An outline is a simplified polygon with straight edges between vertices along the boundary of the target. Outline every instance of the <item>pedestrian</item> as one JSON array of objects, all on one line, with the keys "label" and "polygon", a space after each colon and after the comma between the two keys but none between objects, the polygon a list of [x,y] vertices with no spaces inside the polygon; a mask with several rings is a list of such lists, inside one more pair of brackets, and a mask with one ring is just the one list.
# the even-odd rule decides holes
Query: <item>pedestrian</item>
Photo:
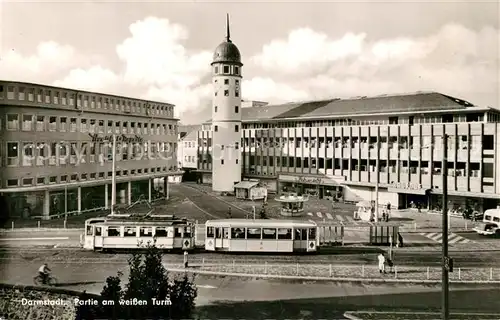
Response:
[{"label": "pedestrian", "polygon": [[[389,257],[386,259],[388,267],[389,267],[389,272],[393,272],[393,268],[394,264],[393,263],[393,259],[391,255],[390,257]],[[385,274],[385,271],[384,272]]]},{"label": "pedestrian", "polygon": [[378,257],[378,261],[379,271],[380,273],[384,273],[385,275],[385,264],[386,260],[384,255],[381,252]]},{"label": "pedestrian", "polygon": [[184,251],[184,268],[188,268],[188,252],[186,251]]},{"label": "pedestrian", "polygon": [[403,247],[403,238],[401,234],[402,233],[398,233],[398,243],[397,247]]}]

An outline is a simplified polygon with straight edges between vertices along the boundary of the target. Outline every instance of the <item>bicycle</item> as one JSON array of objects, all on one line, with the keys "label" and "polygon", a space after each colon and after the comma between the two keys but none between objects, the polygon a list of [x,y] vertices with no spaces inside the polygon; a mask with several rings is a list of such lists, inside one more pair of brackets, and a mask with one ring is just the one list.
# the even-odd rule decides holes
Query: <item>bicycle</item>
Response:
[{"label": "bicycle", "polygon": [[[57,280],[54,276],[50,275],[48,275],[46,279],[46,281],[45,285],[53,286],[57,285]],[[33,278],[34,285],[44,285],[42,276],[40,275],[38,275]]]}]

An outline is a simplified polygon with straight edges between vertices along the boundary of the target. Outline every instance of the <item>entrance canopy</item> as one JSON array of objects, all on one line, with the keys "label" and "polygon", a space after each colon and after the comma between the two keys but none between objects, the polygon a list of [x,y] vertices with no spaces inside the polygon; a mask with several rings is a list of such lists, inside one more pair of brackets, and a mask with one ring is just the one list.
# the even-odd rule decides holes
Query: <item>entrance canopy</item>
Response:
[{"label": "entrance canopy", "polygon": [[234,186],[234,188],[239,189],[250,189],[258,185],[259,183],[260,182],[252,181],[242,181],[240,182]]},{"label": "entrance canopy", "polygon": [[393,188],[389,187],[388,190],[390,192],[398,193],[411,194],[421,195],[425,195],[431,190],[429,189],[413,189],[397,188]]}]

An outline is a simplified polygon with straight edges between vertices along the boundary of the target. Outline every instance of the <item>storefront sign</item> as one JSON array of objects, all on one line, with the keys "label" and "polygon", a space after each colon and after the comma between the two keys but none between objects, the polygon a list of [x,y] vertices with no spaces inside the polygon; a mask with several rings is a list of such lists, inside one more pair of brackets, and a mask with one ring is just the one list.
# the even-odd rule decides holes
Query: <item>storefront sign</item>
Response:
[{"label": "storefront sign", "polygon": [[323,184],[323,180],[321,178],[309,177],[298,177],[297,180],[298,183],[309,184],[319,184],[319,185]]},{"label": "storefront sign", "polygon": [[422,189],[422,185],[421,184],[413,183],[394,183],[390,186],[393,188],[397,189],[416,190],[420,190]]},{"label": "storefront sign", "polygon": [[[132,137],[127,137],[127,136],[123,134],[121,135],[116,135],[116,142],[133,143],[143,143],[145,140],[141,137],[136,135]],[[100,142],[112,142],[113,138],[113,136],[112,135],[108,135],[100,136],[97,134],[91,134],[90,132],[89,136],[91,137],[91,141],[99,143]]]}]

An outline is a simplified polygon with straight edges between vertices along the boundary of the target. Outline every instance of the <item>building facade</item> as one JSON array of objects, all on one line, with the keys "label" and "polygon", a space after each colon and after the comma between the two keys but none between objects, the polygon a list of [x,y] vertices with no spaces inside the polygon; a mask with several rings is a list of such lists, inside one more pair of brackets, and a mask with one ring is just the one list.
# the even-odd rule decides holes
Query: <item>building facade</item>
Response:
[{"label": "building facade", "polygon": [[[480,210],[495,207],[500,199],[500,146],[498,137],[500,129],[500,113],[497,109],[477,107],[466,101],[435,92],[420,92],[412,94],[330,100],[244,108],[242,117],[243,127],[241,138],[244,177],[257,178],[266,183],[269,190],[274,192],[293,191],[321,197],[340,198],[347,201],[375,200],[375,185],[379,185],[379,204],[390,202],[392,206],[403,208],[419,202],[423,208],[437,209],[441,206],[442,184],[443,135],[447,134],[449,208],[470,206]],[[210,122],[199,133],[199,170],[208,183],[212,166],[210,152]]]},{"label": "building facade", "polygon": [[0,196],[7,206],[10,217],[23,216],[38,216],[46,218],[50,216],[67,212],[81,212],[98,208],[107,208],[111,205],[112,149],[112,136],[116,136],[116,174],[117,204],[130,204],[140,199],[148,199],[168,195],[168,185],[166,177],[178,173],[176,152],[177,146],[177,127],[178,119],[174,119],[174,106],[170,104],[47,86],[36,84],[0,81],[0,151],[1,156],[0,175]]},{"label": "building facade", "polygon": [[178,150],[177,155],[178,163],[178,167],[185,169],[197,169],[198,159],[198,143],[197,134],[201,126],[199,128],[195,128],[191,130],[182,132],[179,133]]},{"label": "building facade", "polygon": [[230,39],[229,18],[227,18],[227,32],[225,41],[220,44],[215,50],[211,64],[212,68],[213,93],[212,104],[212,119],[213,123],[212,130],[213,177],[212,186],[213,191],[218,192],[234,192],[234,184],[241,181],[241,151],[240,147],[241,133],[241,93],[242,65],[240,52]]}]

